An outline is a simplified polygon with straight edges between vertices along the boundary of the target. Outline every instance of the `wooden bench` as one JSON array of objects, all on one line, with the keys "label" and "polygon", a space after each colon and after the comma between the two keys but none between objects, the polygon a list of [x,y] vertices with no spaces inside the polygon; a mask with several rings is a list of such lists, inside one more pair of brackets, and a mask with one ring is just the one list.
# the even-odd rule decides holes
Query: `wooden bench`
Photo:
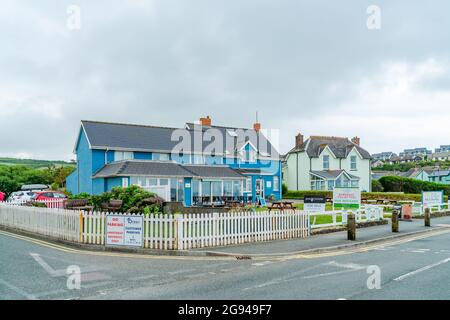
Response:
[{"label": "wooden bench", "polygon": [[111,200],[107,202],[103,202],[101,206],[102,206],[102,210],[109,212],[118,212],[121,210],[123,203],[123,201],[121,200]]},{"label": "wooden bench", "polygon": [[87,199],[72,199],[70,200],[66,200],[64,203],[64,209],[71,210],[84,210],[89,211],[94,209],[94,206],[89,205],[89,200]]}]

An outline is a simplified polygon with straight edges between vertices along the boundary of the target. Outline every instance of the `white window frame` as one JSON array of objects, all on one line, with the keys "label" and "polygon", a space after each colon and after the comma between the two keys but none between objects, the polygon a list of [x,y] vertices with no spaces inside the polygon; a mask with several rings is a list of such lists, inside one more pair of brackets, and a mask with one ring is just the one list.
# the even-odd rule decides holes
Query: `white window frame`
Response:
[{"label": "white window frame", "polygon": [[273,191],[279,191],[279,178],[278,176],[274,176],[273,179]]},{"label": "white window frame", "polygon": [[353,171],[357,171],[357,157],[355,155],[351,155],[353,156],[350,156],[350,170]]},{"label": "white window frame", "polygon": [[134,152],[122,151],[115,151],[114,155],[114,159],[115,161],[132,160],[134,159]]},{"label": "white window frame", "polygon": [[[330,170],[330,156],[328,155],[323,155],[323,160],[322,158],[323,166],[323,170]],[[325,163],[327,163],[327,166],[325,166]],[[325,160],[326,159],[328,160]]]}]

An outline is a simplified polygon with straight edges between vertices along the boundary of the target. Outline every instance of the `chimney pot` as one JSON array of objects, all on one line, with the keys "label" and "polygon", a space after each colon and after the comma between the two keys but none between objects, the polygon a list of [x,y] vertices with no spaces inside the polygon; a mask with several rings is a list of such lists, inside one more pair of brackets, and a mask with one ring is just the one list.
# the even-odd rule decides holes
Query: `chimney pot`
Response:
[{"label": "chimney pot", "polygon": [[209,117],[211,116],[207,116],[205,117],[201,117],[200,120],[200,124],[203,126],[211,126],[212,122],[211,118]]},{"label": "chimney pot", "polygon": [[296,148],[300,148],[303,145],[304,141],[304,137],[300,132],[295,138],[295,146]]},{"label": "chimney pot", "polygon": [[360,146],[360,138],[356,136],[352,138],[351,141],[355,144],[359,146]]}]

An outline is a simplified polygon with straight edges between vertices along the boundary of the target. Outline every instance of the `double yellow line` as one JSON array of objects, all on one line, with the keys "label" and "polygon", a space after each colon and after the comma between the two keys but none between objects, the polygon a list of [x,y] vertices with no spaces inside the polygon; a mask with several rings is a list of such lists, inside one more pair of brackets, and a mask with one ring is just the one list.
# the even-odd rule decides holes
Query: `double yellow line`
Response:
[{"label": "double yellow line", "polygon": [[68,253],[94,256],[113,257],[144,259],[172,260],[203,260],[207,261],[218,260],[237,260],[233,257],[213,257],[191,256],[181,256],[159,255],[138,254],[126,253],[105,252],[82,250],[68,247],[37,239],[1,230],[0,231],[0,235],[2,235],[14,238],[25,241],[45,247]]},{"label": "double yellow line", "polygon": [[[236,256],[212,256],[208,257],[196,256],[181,256],[159,255],[136,254],[128,253],[103,252],[95,251],[81,250],[25,236],[1,230],[0,231],[0,235],[2,235],[14,238],[32,243],[52,249],[68,253],[95,256],[140,259],[167,260],[190,260],[203,261],[232,260],[236,260]],[[314,253],[290,254],[283,256],[260,256],[252,257],[252,260],[281,260],[304,259],[314,259],[326,257],[330,257],[370,251],[378,248],[396,245],[443,234],[450,233],[450,228],[435,230],[423,234],[407,236],[400,239],[387,240],[384,242],[371,245],[363,245],[360,247],[343,249],[334,251],[319,253]]]}]

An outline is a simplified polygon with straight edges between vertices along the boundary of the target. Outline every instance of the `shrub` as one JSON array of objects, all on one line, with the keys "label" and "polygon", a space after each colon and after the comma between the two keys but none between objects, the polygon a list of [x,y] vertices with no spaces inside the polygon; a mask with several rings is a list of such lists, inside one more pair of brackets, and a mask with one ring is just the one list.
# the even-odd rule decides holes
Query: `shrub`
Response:
[{"label": "shrub", "polygon": [[[99,195],[91,195],[87,193],[80,193],[80,194],[71,196],[71,199],[89,199],[90,205],[94,206],[95,210],[101,210],[102,206],[102,203],[112,200],[123,200],[121,211],[126,212],[141,213],[145,210],[150,213],[158,212],[162,212],[162,199],[138,186],[134,185],[126,188],[118,187],[112,189],[111,192],[106,192]],[[144,208],[148,207],[148,209]]]},{"label": "shrub", "polygon": [[413,179],[394,176],[384,176],[379,181],[383,187],[385,192],[398,192],[413,193],[418,194],[424,191],[439,191],[443,190],[445,195],[450,195],[450,185],[447,185],[424,181]]},{"label": "shrub", "polygon": [[288,189],[287,185],[283,183],[282,186],[282,194],[284,195],[288,193]]},{"label": "shrub", "polygon": [[384,191],[384,187],[383,186],[378,180],[372,180],[372,191],[375,192],[382,192]]}]

